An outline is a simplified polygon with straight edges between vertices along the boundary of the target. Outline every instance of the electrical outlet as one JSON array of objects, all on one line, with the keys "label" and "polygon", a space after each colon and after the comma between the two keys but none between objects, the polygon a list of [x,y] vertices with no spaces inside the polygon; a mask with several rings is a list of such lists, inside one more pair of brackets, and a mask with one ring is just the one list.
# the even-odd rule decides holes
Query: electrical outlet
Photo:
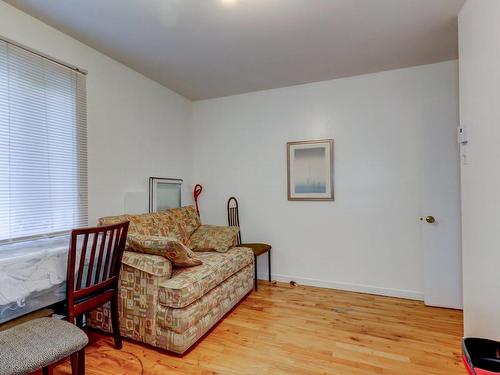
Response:
[{"label": "electrical outlet", "polygon": [[458,143],[463,145],[468,143],[469,139],[468,138],[468,134],[467,129],[465,125],[460,125],[458,129]]}]

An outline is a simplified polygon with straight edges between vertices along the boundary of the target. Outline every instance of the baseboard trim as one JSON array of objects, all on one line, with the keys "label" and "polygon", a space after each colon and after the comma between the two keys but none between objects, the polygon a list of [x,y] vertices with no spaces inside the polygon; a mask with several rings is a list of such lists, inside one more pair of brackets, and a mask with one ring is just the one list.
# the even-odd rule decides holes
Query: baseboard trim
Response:
[{"label": "baseboard trim", "polygon": [[[290,276],[277,274],[272,274],[272,279],[277,281],[286,282],[294,281],[299,284],[318,287],[335,289],[339,290],[385,296],[422,301],[424,300],[424,294],[421,292],[395,289],[349,283],[323,280]],[[268,280],[268,276],[267,272],[258,272],[258,279]]]}]

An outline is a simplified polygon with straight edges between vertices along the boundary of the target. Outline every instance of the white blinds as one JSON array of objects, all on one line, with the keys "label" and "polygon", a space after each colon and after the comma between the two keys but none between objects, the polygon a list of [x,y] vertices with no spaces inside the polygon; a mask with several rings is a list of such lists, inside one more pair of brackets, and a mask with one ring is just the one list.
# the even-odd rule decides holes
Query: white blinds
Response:
[{"label": "white blinds", "polygon": [[85,75],[6,42],[0,40],[0,242],[67,231],[73,228],[87,225],[87,167],[86,98]]}]

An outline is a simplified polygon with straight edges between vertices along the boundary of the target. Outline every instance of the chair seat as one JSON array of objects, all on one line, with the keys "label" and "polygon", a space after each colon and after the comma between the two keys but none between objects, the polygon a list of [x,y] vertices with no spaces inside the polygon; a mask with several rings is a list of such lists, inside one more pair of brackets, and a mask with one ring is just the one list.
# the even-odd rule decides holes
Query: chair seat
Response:
[{"label": "chair seat", "polygon": [[0,374],[5,375],[20,375],[30,373],[63,359],[80,350],[86,346],[88,342],[88,337],[82,330],[71,324],[65,321],[48,318],[35,319],[0,332]]},{"label": "chair seat", "polygon": [[244,247],[251,248],[255,255],[258,256],[262,254],[267,252],[272,249],[272,246],[268,244],[262,243],[244,243],[240,245],[237,246],[242,247]]}]

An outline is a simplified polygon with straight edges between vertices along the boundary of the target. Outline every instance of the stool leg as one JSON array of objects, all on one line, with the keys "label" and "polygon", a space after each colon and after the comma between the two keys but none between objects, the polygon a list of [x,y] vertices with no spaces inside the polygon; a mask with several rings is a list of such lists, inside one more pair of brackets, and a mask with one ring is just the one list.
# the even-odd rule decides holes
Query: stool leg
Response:
[{"label": "stool leg", "polygon": [[70,357],[71,367],[72,371],[72,375],[78,375],[78,353],[72,353]]},{"label": "stool leg", "polygon": [[83,348],[79,351],[78,356],[78,375],[85,375],[85,348]]},{"label": "stool leg", "polygon": [[257,282],[257,257],[258,256],[254,255],[254,283],[255,291],[259,290],[258,289]]},{"label": "stool leg", "polygon": [[271,281],[271,248],[268,252],[268,279],[270,283]]}]

